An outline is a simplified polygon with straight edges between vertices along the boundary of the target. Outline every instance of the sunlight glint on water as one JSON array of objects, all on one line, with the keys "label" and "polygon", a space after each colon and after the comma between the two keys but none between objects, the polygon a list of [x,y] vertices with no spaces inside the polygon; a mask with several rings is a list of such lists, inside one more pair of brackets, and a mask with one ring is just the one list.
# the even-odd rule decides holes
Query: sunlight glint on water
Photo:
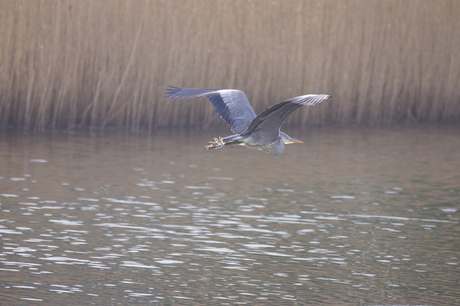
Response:
[{"label": "sunlight glint on water", "polygon": [[0,147],[0,236],[1,240],[0,269],[3,277],[0,296],[5,303],[68,304],[133,304],[160,303],[180,305],[189,303],[230,305],[236,303],[281,304],[295,302],[309,304],[454,304],[459,302],[458,276],[459,260],[460,137],[456,128],[418,128],[384,130],[339,130],[287,131],[294,137],[304,140],[305,144],[286,147],[285,153],[277,157],[240,147],[227,147],[221,150],[205,151],[202,146],[216,135],[198,131],[194,137],[184,132],[138,135],[113,132],[89,135],[52,134],[25,136],[9,131],[3,131]]}]

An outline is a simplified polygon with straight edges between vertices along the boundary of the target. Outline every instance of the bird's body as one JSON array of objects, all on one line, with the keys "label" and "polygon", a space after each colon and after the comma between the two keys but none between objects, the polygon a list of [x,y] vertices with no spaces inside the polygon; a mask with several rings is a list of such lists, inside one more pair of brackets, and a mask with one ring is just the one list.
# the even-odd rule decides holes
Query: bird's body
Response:
[{"label": "bird's body", "polygon": [[289,99],[274,105],[258,115],[255,114],[244,92],[237,90],[227,89],[180,88],[171,86],[166,91],[167,97],[174,98],[194,98],[205,97],[212,102],[217,113],[229,124],[231,129],[235,134],[224,138],[220,137],[215,139],[205,148],[210,149],[219,149],[226,145],[234,144],[238,144],[263,151],[269,154],[278,155],[284,151],[285,144],[298,143],[302,142],[280,131],[280,128],[286,118],[294,111],[304,105],[314,105],[320,102],[331,97],[327,95],[305,95]]},{"label": "bird's body", "polygon": [[[237,144],[251,148],[261,150],[269,154],[274,155],[279,155],[284,151],[285,145],[283,138],[286,139],[291,138],[286,134],[281,131],[279,136],[272,140],[266,141],[257,132],[249,133],[247,137],[236,134],[223,138],[215,138],[213,142],[210,142],[210,145],[207,146],[208,149],[212,148],[217,149],[229,144]],[[294,141],[300,143],[300,141]]]}]

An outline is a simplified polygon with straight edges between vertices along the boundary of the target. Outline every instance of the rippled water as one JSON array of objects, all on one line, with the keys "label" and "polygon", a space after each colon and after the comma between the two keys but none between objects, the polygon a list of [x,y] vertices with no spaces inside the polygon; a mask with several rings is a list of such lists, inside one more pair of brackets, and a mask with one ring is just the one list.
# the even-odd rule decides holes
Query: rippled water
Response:
[{"label": "rippled water", "polygon": [[54,133],[35,135],[5,130],[0,135],[0,274],[0,300],[7,305],[87,305],[94,304],[117,305],[160,303],[171,305],[209,304],[218,305],[369,304],[452,305],[460,302],[460,211],[460,129],[456,127],[404,127],[389,129],[325,129],[304,131],[286,130],[291,136],[304,140],[305,144],[288,146],[284,154],[274,157],[258,151],[235,146],[206,152],[204,145],[220,132],[160,132],[150,135],[115,132],[95,132],[91,134]]}]

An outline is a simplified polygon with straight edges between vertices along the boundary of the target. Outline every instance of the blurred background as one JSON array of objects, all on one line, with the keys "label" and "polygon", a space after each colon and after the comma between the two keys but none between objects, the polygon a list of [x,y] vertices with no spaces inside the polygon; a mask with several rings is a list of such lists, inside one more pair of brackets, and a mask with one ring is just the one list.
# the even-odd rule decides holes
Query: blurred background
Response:
[{"label": "blurred background", "polygon": [[164,86],[233,88],[244,90],[257,113],[277,102],[299,95],[314,93],[330,94],[334,98],[314,108],[307,108],[293,114],[286,123],[294,126],[363,124],[384,125],[400,122],[458,122],[460,117],[460,17],[460,2],[456,0],[381,1],[359,0],[339,1],[335,0],[211,1],[202,0],[144,1],[55,1],[1,0],[0,8],[0,125],[42,130],[50,128],[109,127],[149,130],[159,127],[190,126],[202,128],[219,124],[224,125],[207,101],[186,102],[164,99]]},{"label": "blurred background", "polygon": [[[189,0],[61,0],[0,0],[0,274],[0,300],[2,305],[28,305],[33,301],[48,305],[385,305],[460,305],[460,85],[460,0],[305,0]],[[206,151],[204,145],[214,137],[230,135],[228,129],[207,99],[181,100],[164,98],[165,86],[243,89],[257,113],[278,102],[304,94],[330,94],[334,98],[292,113],[282,130],[305,143],[288,147],[280,157],[236,146]]]}]

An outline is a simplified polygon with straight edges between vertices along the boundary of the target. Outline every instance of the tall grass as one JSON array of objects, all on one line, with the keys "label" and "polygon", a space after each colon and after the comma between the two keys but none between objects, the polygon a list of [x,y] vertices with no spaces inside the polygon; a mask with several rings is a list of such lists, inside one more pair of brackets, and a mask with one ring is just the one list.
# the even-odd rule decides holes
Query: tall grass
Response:
[{"label": "tall grass", "polygon": [[166,126],[210,126],[220,121],[207,101],[168,100],[162,96],[166,84],[184,87],[217,87],[236,88],[245,91],[257,113],[275,103],[294,96],[310,93],[324,93],[332,95],[333,99],[312,108],[305,108],[293,114],[286,123],[293,125],[368,123],[383,124],[402,121],[459,122],[460,115],[460,0],[323,0],[277,0],[273,1],[225,0],[171,0],[165,1],[99,0],[0,0],[0,124],[31,129],[97,127],[151,128]]}]

